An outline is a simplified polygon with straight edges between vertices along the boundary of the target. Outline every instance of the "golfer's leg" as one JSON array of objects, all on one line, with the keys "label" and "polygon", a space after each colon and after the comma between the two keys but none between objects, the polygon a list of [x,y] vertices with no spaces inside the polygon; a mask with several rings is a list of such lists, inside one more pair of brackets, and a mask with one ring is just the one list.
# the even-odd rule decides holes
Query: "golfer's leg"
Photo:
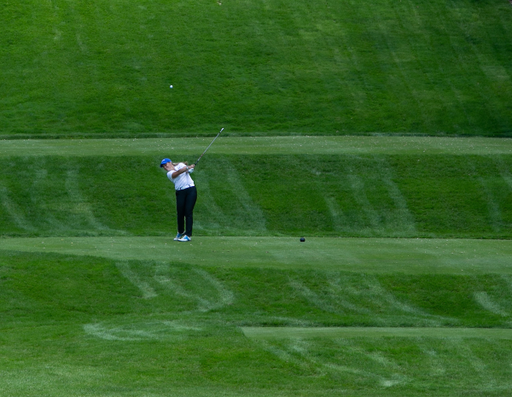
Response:
[{"label": "golfer's leg", "polygon": [[177,217],[177,221],[178,231],[182,235],[185,229],[185,211],[186,203],[185,198],[186,200],[186,194],[185,196],[184,191],[177,191],[176,194]]},{"label": "golfer's leg", "polygon": [[192,236],[193,226],[193,212],[194,208],[197,198],[197,191],[195,186],[188,189],[186,189],[187,193],[186,201],[185,206],[186,228],[185,234],[190,237]]}]

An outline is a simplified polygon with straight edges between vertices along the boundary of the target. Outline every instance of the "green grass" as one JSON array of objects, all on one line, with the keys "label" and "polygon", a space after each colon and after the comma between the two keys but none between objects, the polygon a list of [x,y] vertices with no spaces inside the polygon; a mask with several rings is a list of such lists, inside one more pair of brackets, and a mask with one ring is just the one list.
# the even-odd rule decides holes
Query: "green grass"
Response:
[{"label": "green grass", "polygon": [[223,267],[227,268],[250,267],[286,269],[314,269],[362,272],[370,274],[390,273],[409,274],[455,274],[459,275],[512,274],[512,245],[509,240],[435,239],[393,239],[371,238],[367,239],[347,238],[308,238],[302,244],[297,237],[194,237],[190,244],[180,244],[172,240],[173,234],[166,237],[79,237],[9,238],[0,240],[0,250],[12,250],[37,253],[60,253],[108,258],[118,261],[136,260],[142,258],[155,261],[166,261],[171,257],[175,264],[193,264],[209,267]]},{"label": "green grass", "polygon": [[424,337],[452,339],[475,338],[500,339],[512,339],[512,329],[482,328],[432,328],[422,327],[418,328],[406,327],[384,328],[386,327],[327,327],[323,328],[319,327],[243,327],[242,329],[245,335],[250,338],[264,340],[282,339],[319,338],[341,338],[345,339],[352,338],[391,338],[402,337],[419,338]]},{"label": "green grass", "polygon": [[219,139],[193,175],[200,191],[192,243],[174,243],[174,198],[172,186],[158,166],[160,158],[178,153],[193,162],[211,138],[164,139],[6,140],[0,155],[0,338],[0,375],[3,393],[8,396],[337,396],[503,396],[511,393],[512,291],[511,264],[512,202],[510,141],[484,138],[370,137],[230,137]]},{"label": "green grass", "polygon": [[423,2],[416,0],[364,2],[342,2],[331,0],[314,4],[304,1],[283,2],[275,0],[263,3],[252,1],[144,1],[136,3],[98,0],[81,4],[61,0],[41,1],[7,2],[0,11],[3,33],[0,39],[0,60],[2,96],[0,103],[0,123],[4,135],[50,134],[54,136],[93,134],[165,134],[202,135],[217,131],[220,124],[233,132],[248,134],[272,131],[276,134],[309,134],[403,133],[511,136],[512,110],[509,99],[512,93],[511,41],[512,11],[506,1],[441,1]]},{"label": "green grass", "polygon": [[[0,14],[3,30],[0,39],[0,136],[0,154],[0,387],[4,396],[94,397],[221,396],[507,396],[512,392],[512,285],[510,256],[512,232],[512,147],[509,138],[512,128],[511,93],[512,9],[506,1],[385,1],[369,2],[195,1],[30,1],[3,3]],[[193,162],[222,126],[227,129],[193,174],[199,190],[193,243],[182,245],[170,241],[175,232],[173,188],[157,165],[163,156]],[[496,138],[434,138],[416,135],[484,135]]]},{"label": "green grass", "polygon": [[[145,260],[119,261],[83,256],[5,252],[0,251],[1,370],[3,391],[6,395],[90,396],[247,395],[307,395],[326,396],[334,394],[389,396],[398,395],[504,395],[510,391],[510,329],[511,280],[509,275],[428,275],[371,274],[320,269],[296,270],[254,267],[204,267],[192,264]],[[273,333],[273,337],[257,337],[262,328]],[[350,327],[351,333],[345,336],[340,327]]]},{"label": "green grass", "polygon": [[[196,235],[316,236],[430,238],[510,238],[512,234],[512,188],[510,142],[491,139],[403,138],[334,138],[283,137],[266,140],[250,138],[221,139],[202,160],[194,176],[200,196],[196,209]],[[0,225],[0,234],[8,236],[164,236],[174,231],[174,196],[171,184],[158,166],[160,159],[180,152],[183,147],[191,146],[180,159],[192,161],[209,142],[201,139],[176,139],[171,142],[162,141],[160,149],[157,140],[90,141],[44,140],[26,143],[29,155],[22,155],[24,141],[15,141],[0,159],[0,165],[4,171],[0,178],[0,215],[4,221]]]},{"label": "green grass", "polygon": [[[276,155],[318,155],[323,154],[358,155],[364,154],[381,155],[483,155],[512,155],[512,140],[505,138],[479,138],[463,139],[447,137],[442,138],[394,136],[293,136],[289,137],[277,136],[262,136],[240,137],[229,136],[230,132],[223,132],[220,139],[209,149],[207,158],[214,154],[228,154],[251,155],[259,154]],[[71,156],[76,157],[107,156],[115,158],[119,156],[158,156],[178,154],[185,159],[194,162],[211,142],[214,135],[210,137],[193,138],[97,139],[3,139],[0,148],[0,157],[14,157],[22,155],[27,157],[40,156]]]}]

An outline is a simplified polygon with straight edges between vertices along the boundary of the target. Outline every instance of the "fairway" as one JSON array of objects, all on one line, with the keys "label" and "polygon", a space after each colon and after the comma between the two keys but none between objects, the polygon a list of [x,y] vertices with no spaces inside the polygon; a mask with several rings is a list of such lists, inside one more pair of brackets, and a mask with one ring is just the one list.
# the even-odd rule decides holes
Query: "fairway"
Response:
[{"label": "fairway", "polygon": [[76,255],[96,256],[117,260],[144,260],[165,261],[193,265],[223,267],[242,267],[339,270],[346,271],[376,273],[431,274],[486,274],[491,273],[512,274],[512,242],[505,240],[380,239],[334,238],[307,238],[306,243],[300,243],[298,238],[283,237],[279,238],[249,237],[200,237],[194,238],[190,244],[175,243],[171,238],[153,237],[86,237],[62,238],[58,237],[38,238],[20,238],[0,239],[0,249],[29,252],[49,252]]},{"label": "fairway", "polygon": [[[431,155],[442,154],[465,155],[512,155],[512,139],[482,138],[417,137],[383,136],[364,136],[360,137],[348,136],[278,136],[256,137],[237,137],[221,136],[208,153],[253,155],[264,154],[268,155],[317,154],[400,154]],[[159,138],[137,139],[53,139],[1,140],[0,157],[19,156],[50,156],[141,156],[146,155],[162,157],[177,154],[181,156],[195,155],[199,156],[211,141],[211,138]]]},{"label": "fairway", "polygon": [[242,327],[244,333],[248,338],[264,340],[269,339],[304,338],[380,338],[384,337],[393,338],[454,338],[458,339],[467,338],[512,339],[512,329],[458,328],[416,328],[398,327],[394,328],[386,327],[348,327],[344,328],[334,327],[327,328],[285,327]]}]

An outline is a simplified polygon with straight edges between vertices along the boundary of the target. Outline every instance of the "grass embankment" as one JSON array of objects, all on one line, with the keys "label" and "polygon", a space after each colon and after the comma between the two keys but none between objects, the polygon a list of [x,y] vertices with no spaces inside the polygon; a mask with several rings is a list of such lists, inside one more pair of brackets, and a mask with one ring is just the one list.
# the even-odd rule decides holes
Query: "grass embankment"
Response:
[{"label": "grass embankment", "polygon": [[[510,240],[489,240],[511,237],[511,154],[499,147],[472,146],[473,140],[464,140],[459,153],[432,150],[438,140],[431,140],[424,150],[370,146],[342,150],[334,145],[322,145],[328,152],[307,153],[310,147],[268,154],[211,151],[193,175],[200,189],[193,243],[183,245],[164,238],[175,235],[173,187],[158,167],[162,151],[94,155],[91,149],[71,153],[55,147],[60,156],[48,152],[53,142],[45,141],[45,152],[1,153],[0,208],[2,242],[0,252],[0,376],[3,393],[10,396],[321,396],[342,395],[363,396],[481,395],[500,396],[511,394],[511,368],[512,280],[510,274]],[[299,243],[298,234],[307,234],[306,244]],[[423,236],[428,240],[388,238]],[[432,240],[454,236],[456,241]],[[473,242],[462,238],[489,238]],[[332,327],[350,327],[349,332]]]},{"label": "grass embankment", "polygon": [[[211,152],[193,175],[198,186],[199,198],[196,208],[196,235],[250,235],[388,237],[510,238],[512,233],[512,157],[508,155],[482,156],[428,155],[424,154],[404,155],[217,155]],[[4,171],[0,178],[1,218],[0,233],[9,236],[60,236],[171,235],[175,230],[173,186],[157,166],[161,156],[76,157],[38,156],[0,158],[0,166]]]},{"label": "grass embankment", "polygon": [[[3,393],[10,396],[105,396],[147,395],[151,396],[208,395],[240,396],[273,395],[329,396],[334,393],[358,396],[431,395],[502,395],[510,390],[510,365],[512,346],[511,336],[480,330],[466,331],[466,327],[510,327],[512,284],[511,276],[499,275],[459,276],[435,275],[364,274],[331,270],[283,270],[277,269],[204,267],[159,261],[121,261],[53,254],[21,254],[2,251],[0,257],[2,331],[0,348]],[[385,327],[380,330],[360,328],[360,335],[321,334],[321,329],[311,335],[294,335],[295,327],[326,327]],[[245,337],[240,327],[258,327],[262,326],[292,326],[287,336],[282,329],[271,337]],[[431,327],[459,327],[460,334],[446,332],[439,338]],[[415,327],[409,335],[399,332],[395,335],[387,327]],[[392,333],[382,336],[384,330]]]},{"label": "grass embankment", "polygon": [[343,134],[382,132],[482,135],[509,135],[512,130],[512,89],[510,55],[512,51],[512,10],[506,0],[478,1],[458,1],[380,0],[371,2],[330,0],[314,3],[302,0],[287,2],[274,0],[263,3],[251,1],[164,1],[116,2],[97,0],[78,4],[61,0],[46,2],[30,0],[22,2],[8,2],[0,9],[0,21],[3,27],[0,43],[1,88],[0,115],[1,134],[43,134],[62,135],[85,134],[154,134],[158,133],[203,134],[218,130],[219,122],[233,133],[250,133],[272,131],[276,133]]}]

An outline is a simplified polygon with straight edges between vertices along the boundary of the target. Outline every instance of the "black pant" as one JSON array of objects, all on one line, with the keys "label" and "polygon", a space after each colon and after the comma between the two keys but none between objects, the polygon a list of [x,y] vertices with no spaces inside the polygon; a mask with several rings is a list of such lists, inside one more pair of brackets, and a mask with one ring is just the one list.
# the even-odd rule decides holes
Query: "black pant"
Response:
[{"label": "black pant", "polygon": [[[183,232],[190,237],[192,236],[193,220],[193,211],[197,198],[197,191],[195,186],[190,187],[176,192],[177,215],[178,231],[179,233],[183,234]],[[185,218],[186,220],[186,231],[185,228]]]}]

